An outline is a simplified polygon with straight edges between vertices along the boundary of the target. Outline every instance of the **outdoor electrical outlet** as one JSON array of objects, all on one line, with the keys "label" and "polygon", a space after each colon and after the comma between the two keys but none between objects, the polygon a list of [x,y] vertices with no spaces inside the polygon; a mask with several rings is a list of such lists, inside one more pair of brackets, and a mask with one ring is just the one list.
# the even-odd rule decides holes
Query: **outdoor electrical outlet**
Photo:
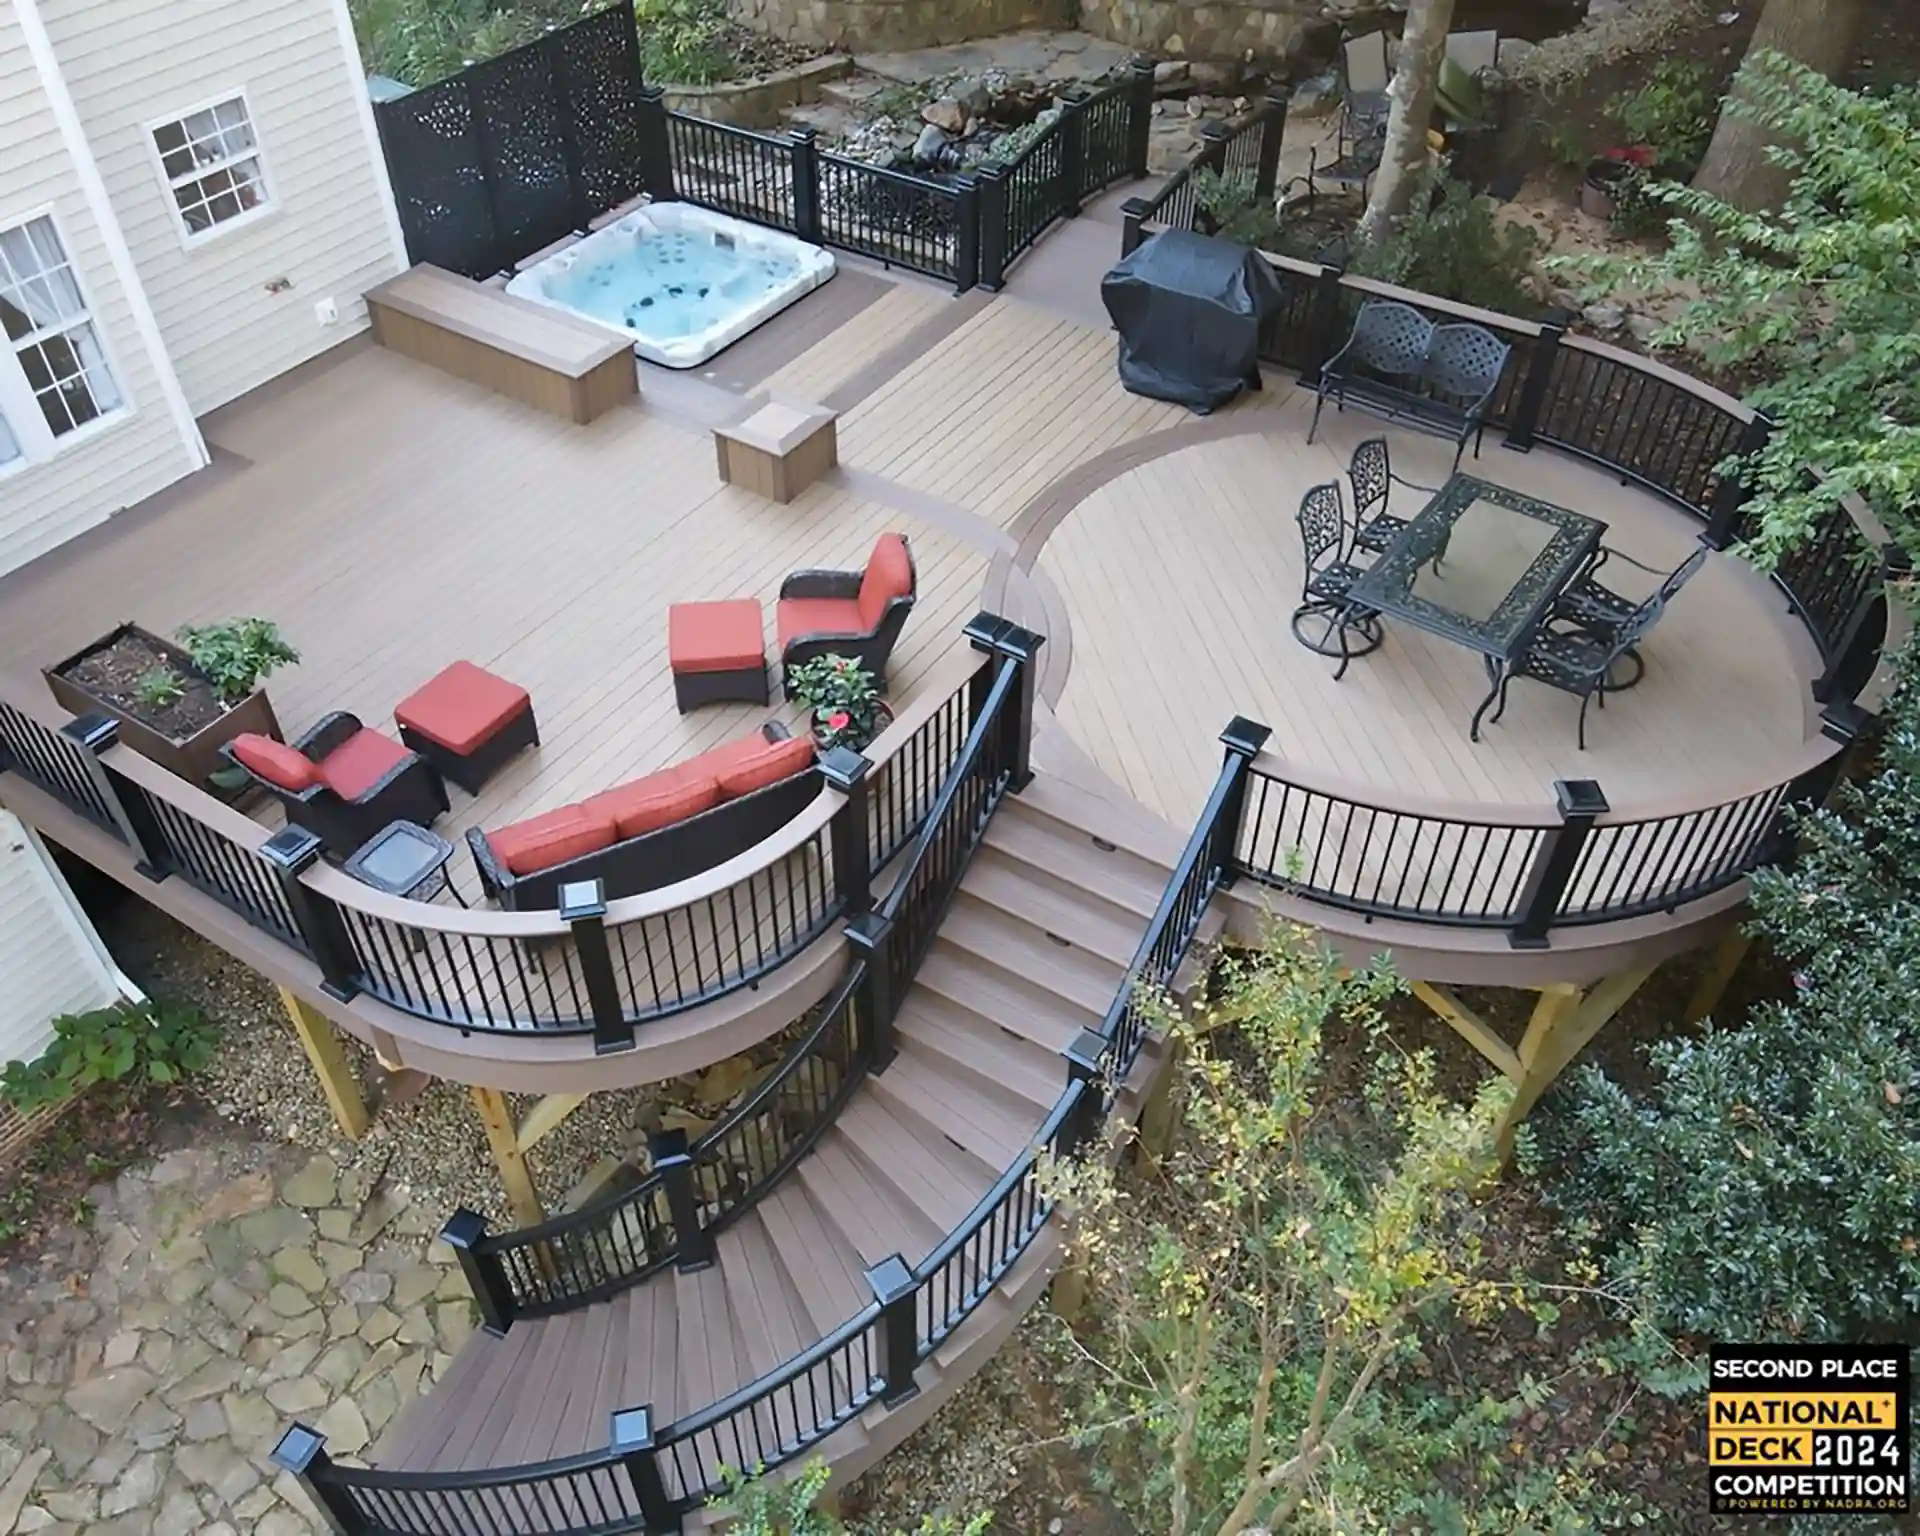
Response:
[{"label": "outdoor electrical outlet", "polygon": [[339,318],[336,300],[330,296],[318,300],[315,305],[316,320],[322,327],[336,324]]}]

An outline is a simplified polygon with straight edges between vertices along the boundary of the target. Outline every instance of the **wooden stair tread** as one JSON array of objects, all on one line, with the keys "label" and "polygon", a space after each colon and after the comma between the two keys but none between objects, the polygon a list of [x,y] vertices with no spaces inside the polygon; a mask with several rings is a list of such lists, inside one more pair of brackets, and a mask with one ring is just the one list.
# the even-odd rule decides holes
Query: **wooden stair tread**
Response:
[{"label": "wooden stair tread", "polygon": [[964,898],[953,905],[939,929],[939,946],[962,950],[972,962],[997,967],[1102,1017],[1114,999],[1125,967],[1048,939],[1045,933]]},{"label": "wooden stair tread", "polygon": [[988,1017],[927,988],[916,986],[909,990],[894,1024],[900,1038],[939,1063],[940,1070],[996,1086],[1024,1103],[1051,1109],[1067,1079],[1057,1054],[1027,1039],[1011,1034]]},{"label": "wooden stair tread", "polygon": [[[994,1170],[940,1134],[908,1125],[872,1095],[863,1095],[846,1108],[838,1128],[846,1143],[864,1162],[874,1183],[892,1189],[938,1231],[935,1243],[959,1222],[994,1176]],[[911,1263],[922,1256],[903,1253]]]},{"label": "wooden stair tread", "polygon": [[843,1237],[832,1231],[797,1178],[774,1188],[756,1209],[773,1242],[817,1339],[828,1335],[872,1300],[859,1257]]},{"label": "wooden stair tread", "polygon": [[666,1424],[678,1415],[684,1402],[678,1377],[679,1335],[676,1312],[677,1297],[674,1273],[668,1270],[626,1293],[631,1298],[627,1353],[620,1394],[622,1407],[650,1407],[656,1424]]},{"label": "wooden stair tread", "polygon": [[538,1442],[553,1406],[549,1398],[577,1341],[579,1313],[564,1313],[529,1324],[517,1324],[515,1328],[529,1328],[539,1334],[524,1367],[515,1374],[512,1391],[502,1396],[501,1405],[512,1409],[504,1418],[490,1413],[479,1434],[461,1452],[460,1465],[467,1468],[517,1464],[542,1458],[525,1453],[527,1446]]},{"label": "wooden stair tread", "polygon": [[[483,1333],[476,1333],[462,1347],[451,1366],[431,1390],[403,1408],[372,1448],[369,1459],[371,1465],[396,1468],[428,1464],[414,1460],[422,1443],[433,1438],[434,1425],[443,1425],[448,1404],[470,1399],[476,1391],[487,1390],[485,1380],[488,1370],[499,1363],[507,1342]],[[444,1443],[444,1427],[437,1440]]]},{"label": "wooden stair tread", "polygon": [[1169,871],[1178,861],[1191,832],[1191,826],[1177,827],[1135,802],[1120,802],[1098,795],[1058,774],[1039,772],[1020,794],[1006,798],[1002,807],[1015,813],[1016,820],[1040,819],[1087,836],[1098,837],[1145,864]]},{"label": "wooden stair tread", "polygon": [[1092,835],[1036,814],[1012,815],[997,813],[983,838],[984,847],[1019,863],[1047,871],[1061,881],[1096,892],[1104,904],[1124,910],[1143,923],[1152,916],[1165,889],[1169,870],[1143,860],[1122,848],[1103,849],[1095,845]]},{"label": "wooden stair tread", "polygon": [[886,1071],[870,1081],[874,1095],[894,1109],[898,1120],[916,1119],[976,1157],[990,1176],[997,1177],[1028,1145],[1042,1118],[1037,1109],[1031,1114],[1018,1114],[959,1078],[943,1073],[934,1058],[923,1056],[909,1040]]},{"label": "wooden stair tread", "polygon": [[739,1330],[740,1348],[750,1380],[761,1378],[817,1339],[780,1262],[772,1240],[754,1210],[750,1210],[714,1239],[718,1266],[726,1282],[731,1308]]},{"label": "wooden stair tread", "polygon": [[1096,1011],[1047,991],[997,967],[982,965],[971,955],[938,939],[924,959],[916,983],[963,1007],[971,1009],[1003,1029],[1055,1055],[1066,1048],[1082,1029],[1097,1026],[1104,1016],[1105,1006]]},{"label": "wooden stair tread", "polygon": [[1096,885],[1080,889],[1039,866],[1025,863],[1004,848],[982,848],[962,885],[962,898],[981,902],[1062,938],[1123,968],[1131,963],[1148,920],[1130,909],[1105,901]]},{"label": "wooden stair tread", "polygon": [[736,1356],[737,1330],[729,1302],[726,1278],[716,1263],[698,1271],[675,1271],[674,1283],[682,1400],[694,1413],[733,1392],[745,1379]]},{"label": "wooden stair tread", "polygon": [[601,1367],[614,1351],[612,1336],[616,1311],[611,1301],[596,1303],[581,1310],[577,1342],[564,1379],[566,1395],[561,1411],[553,1416],[552,1432],[540,1457],[563,1456],[606,1445],[607,1420],[598,1410]]},{"label": "wooden stair tread", "polygon": [[866,1269],[897,1253],[912,1264],[943,1240],[947,1233],[870,1173],[844,1140],[844,1130],[838,1125],[818,1143],[814,1155],[801,1164],[799,1171],[822,1213],[855,1249]]}]

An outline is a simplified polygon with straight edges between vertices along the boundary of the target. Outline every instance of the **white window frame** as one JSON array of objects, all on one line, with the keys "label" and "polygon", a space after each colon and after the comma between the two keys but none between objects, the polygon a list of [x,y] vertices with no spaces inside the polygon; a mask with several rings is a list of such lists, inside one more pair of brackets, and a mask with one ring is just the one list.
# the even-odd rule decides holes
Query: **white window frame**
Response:
[{"label": "white window frame", "polygon": [[0,232],[23,228],[43,219],[50,223],[80,297],[86,322],[90,325],[120,399],[117,405],[63,434],[56,435],[50,427],[25,372],[13,339],[0,330],[0,411],[22,453],[0,466],[0,481],[64,455],[135,415],[125,370],[109,338],[76,254],[76,248],[55,206],[47,204],[15,214],[0,213]]},{"label": "white window frame", "polygon": [[[246,87],[238,85],[177,111],[171,111],[146,122],[142,129],[147,155],[160,184],[167,213],[182,248],[192,251],[222,237],[253,225],[278,209],[273,170],[263,142],[260,123]],[[240,102],[255,143],[245,154],[199,167],[176,181],[167,171],[155,134],[159,128],[184,124],[187,119],[234,101]],[[234,217],[214,223],[204,230],[191,231],[175,194],[178,184],[199,179],[239,159],[251,157],[259,164],[262,201]]]}]

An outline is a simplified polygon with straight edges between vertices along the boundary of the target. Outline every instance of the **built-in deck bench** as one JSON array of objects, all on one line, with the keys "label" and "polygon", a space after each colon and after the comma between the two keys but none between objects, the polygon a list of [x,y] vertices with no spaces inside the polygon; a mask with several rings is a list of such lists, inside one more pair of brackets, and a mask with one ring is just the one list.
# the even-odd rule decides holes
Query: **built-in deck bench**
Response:
[{"label": "built-in deck bench", "polygon": [[385,347],[554,414],[585,425],[639,392],[632,345],[590,322],[429,265],[420,264],[366,293],[374,338]]}]

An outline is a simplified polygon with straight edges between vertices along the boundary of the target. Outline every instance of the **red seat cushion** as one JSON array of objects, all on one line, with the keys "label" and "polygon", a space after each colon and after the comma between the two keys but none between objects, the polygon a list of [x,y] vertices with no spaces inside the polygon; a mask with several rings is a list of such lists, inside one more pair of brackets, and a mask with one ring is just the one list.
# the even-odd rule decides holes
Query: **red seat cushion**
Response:
[{"label": "red seat cushion", "polygon": [[515,875],[526,876],[607,847],[617,839],[614,823],[603,814],[594,814],[583,806],[566,806],[487,834],[487,840],[496,859]]},{"label": "red seat cushion", "polygon": [[814,758],[813,742],[809,737],[796,737],[772,743],[762,742],[757,750],[728,765],[719,775],[719,792],[725,798],[740,797],[810,769]]},{"label": "red seat cushion", "polygon": [[857,637],[869,632],[862,620],[859,602],[853,600],[831,599],[787,599],[779,602],[777,609],[777,630],[781,647],[784,651],[795,639],[810,635]]},{"label": "red seat cushion", "polygon": [[752,759],[769,744],[763,732],[757,732],[750,735],[726,742],[703,753],[681,765],[670,772],[689,773],[715,780],[732,768]]},{"label": "red seat cushion", "polygon": [[862,629],[870,634],[879,627],[889,602],[896,598],[912,596],[914,589],[914,573],[906,539],[901,534],[887,533],[879,537],[869,558],[857,599]]},{"label": "red seat cushion", "polygon": [[668,636],[670,669],[677,673],[692,673],[747,670],[765,665],[761,606],[755,598],[720,601],[673,604],[668,611]]},{"label": "red seat cushion", "polygon": [[721,796],[718,784],[711,778],[701,777],[684,780],[671,772],[652,775],[594,796],[584,802],[581,808],[591,814],[608,816],[614,822],[618,839],[637,837],[704,812],[719,803]]},{"label": "red seat cushion", "polygon": [[367,792],[389,771],[413,755],[407,748],[378,731],[363,728],[323,760],[318,767],[319,778],[336,794],[346,800],[355,800]]},{"label": "red seat cushion", "polygon": [[320,775],[314,764],[294,747],[257,733],[243,733],[232,739],[231,748],[233,757],[258,777],[279,788],[298,793],[321,782]]},{"label": "red seat cushion", "polygon": [[497,733],[509,722],[531,706],[528,691],[470,662],[456,660],[394,707],[395,721],[456,755],[466,756]]}]

